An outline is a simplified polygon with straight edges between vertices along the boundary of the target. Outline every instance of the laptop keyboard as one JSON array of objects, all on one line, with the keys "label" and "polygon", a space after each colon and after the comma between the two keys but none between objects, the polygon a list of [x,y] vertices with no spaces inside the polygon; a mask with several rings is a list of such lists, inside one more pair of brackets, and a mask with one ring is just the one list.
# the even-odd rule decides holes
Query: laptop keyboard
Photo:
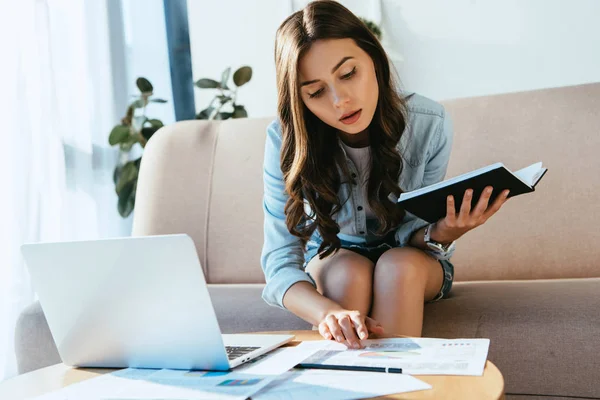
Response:
[{"label": "laptop keyboard", "polygon": [[260,348],[261,347],[256,347],[234,346],[225,346],[228,357],[229,360],[233,360]]}]

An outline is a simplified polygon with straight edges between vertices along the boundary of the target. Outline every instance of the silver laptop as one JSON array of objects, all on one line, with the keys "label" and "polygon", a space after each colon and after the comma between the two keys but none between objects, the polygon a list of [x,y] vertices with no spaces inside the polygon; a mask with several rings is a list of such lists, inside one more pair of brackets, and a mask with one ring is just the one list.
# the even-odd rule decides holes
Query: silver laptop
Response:
[{"label": "silver laptop", "polygon": [[21,249],[58,351],[64,363],[71,366],[119,368],[123,367],[216,370],[228,370],[293,340],[293,335],[234,334],[225,335],[221,333],[193,241],[188,235],[172,235],[118,238],[87,241],[23,244]]}]

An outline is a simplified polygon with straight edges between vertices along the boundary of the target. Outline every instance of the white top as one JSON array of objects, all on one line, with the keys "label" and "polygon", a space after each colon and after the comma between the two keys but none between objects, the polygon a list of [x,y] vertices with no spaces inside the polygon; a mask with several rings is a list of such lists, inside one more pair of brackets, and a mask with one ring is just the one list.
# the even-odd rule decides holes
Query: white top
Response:
[{"label": "white top", "polygon": [[370,170],[371,153],[370,146],[359,148],[351,147],[340,141],[342,144],[346,153],[356,167],[358,175],[357,181],[361,186],[364,202],[362,205],[367,218],[375,218],[375,215],[368,203],[368,196],[367,189]]}]

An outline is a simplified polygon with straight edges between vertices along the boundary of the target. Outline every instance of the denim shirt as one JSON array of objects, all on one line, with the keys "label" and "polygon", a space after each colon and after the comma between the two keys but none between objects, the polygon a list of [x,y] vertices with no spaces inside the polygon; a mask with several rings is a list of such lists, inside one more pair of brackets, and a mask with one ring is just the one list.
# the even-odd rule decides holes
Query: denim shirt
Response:
[{"label": "denim shirt", "polygon": [[[300,281],[306,281],[314,286],[314,282],[303,269],[304,259],[304,251],[299,238],[291,234],[287,228],[284,208],[289,196],[285,191],[285,185],[280,165],[282,138],[281,127],[277,119],[268,126],[264,157],[264,195],[263,200],[264,222],[264,242],[261,255],[261,266],[265,275],[266,285],[261,296],[268,304],[283,308],[283,298],[287,290],[294,284]],[[415,190],[442,181],[445,176],[451,151],[453,135],[451,122],[442,105],[417,94],[410,94],[406,96],[408,116],[407,126],[398,144],[397,148],[402,157],[403,167],[399,180],[399,186],[405,192]],[[372,238],[371,220],[367,220],[364,207],[359,207],[366,201],[359,185],[342,184],[338,193],[343,208],[332,216],[345,234],[338,234],[339,239],[359,243],[368,243]],[[398,247],[406,246],[414,232],[427,225],[425,221],[407,212],[405,216],[396,229],[395,236]],[[350,173],[357,173],[356,168],[350,159],[345,156]],[[316,229],[310,240],[319,243],[323,240]],[[432,256],[439,259],[434,252],[429,252]],[[452,254],[448,254],[444,259],[449,259]]]}]

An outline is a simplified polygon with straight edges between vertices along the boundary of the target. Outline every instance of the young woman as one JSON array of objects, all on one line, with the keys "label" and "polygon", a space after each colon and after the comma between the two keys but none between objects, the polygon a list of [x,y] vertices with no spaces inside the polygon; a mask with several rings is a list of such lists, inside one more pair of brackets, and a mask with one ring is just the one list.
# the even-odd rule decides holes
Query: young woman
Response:
[{"label": "young woman", "polygon": [[287,18],[277,30],[275,52],[278,95],[278,118],[268,127],[264,164],[264,243],[261,261],[266,280],[263,297],[267,303],[287,309],[317,327],[322,336],[358,349],[370,332],[421,336],[424,303],[445,298],[451,289],[454,269],[449,260],[456,240],[470,230],[482,224],[502,207],[507,193],[488,205],[492,187],[472,208],[470,190],[465,193],[458,210],[452,197],[447,198],[447,216],[432,225],[407,213],[394,202],[400,194],[442,181],[445,176],[452,144],[452,125],[442,106],[422,96],[402,92],[396,87],[385,52],[376,38],[358,18],[336,1],[314,1]]}]

